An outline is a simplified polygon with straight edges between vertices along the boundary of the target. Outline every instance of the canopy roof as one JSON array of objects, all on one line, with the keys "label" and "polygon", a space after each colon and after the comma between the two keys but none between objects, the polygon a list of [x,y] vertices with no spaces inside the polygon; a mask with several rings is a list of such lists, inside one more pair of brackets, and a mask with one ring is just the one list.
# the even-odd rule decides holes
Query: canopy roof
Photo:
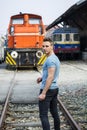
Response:
[{"label": "canopy roof", "polygon": [[63,14],[54,21],[49,25],[47,26],[46,30],[48,30],[52,28],[53,27],[57,26],[59,24],[72,26],[70,27],[76,27],[81,30],[87,30],[87,0],[81,0],[75,4],[70,8]]}]

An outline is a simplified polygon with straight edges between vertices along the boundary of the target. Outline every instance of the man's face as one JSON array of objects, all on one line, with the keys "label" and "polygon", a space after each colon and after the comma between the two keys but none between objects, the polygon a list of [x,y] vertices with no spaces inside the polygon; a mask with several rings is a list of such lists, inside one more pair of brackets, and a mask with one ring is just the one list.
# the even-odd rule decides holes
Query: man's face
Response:
[{"label": "man's face", "polygon": [[53,47],[49,41],[45,41],[45,43],[44,41],[42,47],[45,53],[45,54],[50,55],[53,49]]}]

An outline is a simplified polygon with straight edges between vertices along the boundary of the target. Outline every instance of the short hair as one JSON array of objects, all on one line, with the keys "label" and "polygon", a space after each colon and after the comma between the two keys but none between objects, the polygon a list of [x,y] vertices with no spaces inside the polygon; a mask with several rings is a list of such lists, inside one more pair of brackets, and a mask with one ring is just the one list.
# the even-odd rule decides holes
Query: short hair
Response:
[{"label": "short hair", "polygon": [[51,38],[47,37],[43,39],[43,42],[47,42],[47,41],[51,43],[52,46],[53,44],[53,42]]}]

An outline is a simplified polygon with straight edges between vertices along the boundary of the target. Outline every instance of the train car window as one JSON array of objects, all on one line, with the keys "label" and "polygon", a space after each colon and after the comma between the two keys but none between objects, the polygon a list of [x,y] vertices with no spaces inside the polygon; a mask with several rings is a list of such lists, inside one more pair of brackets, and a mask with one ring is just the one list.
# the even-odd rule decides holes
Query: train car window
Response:
[{"label": "train car window", "polygon": [[10,28],[10,34],[13,35],[14,35],[14,27],[12,25]]},{"label": "train car window", "polygon": [[23,24],[23,20],[24,22],[23,18],[18,18],[16,19],[12,19],[12,24]]},{"label": "train car window", "polygon": [[70,41],[70,34],[66,34],[66,41]]},{"label": "train car window", "polygon": [[60,34],[55,35],[53,37],[53,41],[62,41],[62,35]]},{"label": "train car window", "polygon": [[40,24],[40,19],[33,18],[29,18],[29,23],[32,24]]},{"label": "train car window", "polygon": [[73,37],[74,41],[79,41],[79,34],[73,34]]}]

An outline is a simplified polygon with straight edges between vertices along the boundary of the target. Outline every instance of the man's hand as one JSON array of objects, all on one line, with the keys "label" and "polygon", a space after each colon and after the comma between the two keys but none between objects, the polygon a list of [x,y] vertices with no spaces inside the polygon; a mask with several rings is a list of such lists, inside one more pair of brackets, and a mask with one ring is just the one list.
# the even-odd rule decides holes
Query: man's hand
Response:
[{"label": "man's hand", "polygon": [[42,78],[40,77],[38,78],[37,79],[37,83],[39,84],[42,80]]},{"label": "man's hand", "polygon": [[46,94],[41,93],[38,98],[40,99],[38,100],[44,100],[46,96]]}]

